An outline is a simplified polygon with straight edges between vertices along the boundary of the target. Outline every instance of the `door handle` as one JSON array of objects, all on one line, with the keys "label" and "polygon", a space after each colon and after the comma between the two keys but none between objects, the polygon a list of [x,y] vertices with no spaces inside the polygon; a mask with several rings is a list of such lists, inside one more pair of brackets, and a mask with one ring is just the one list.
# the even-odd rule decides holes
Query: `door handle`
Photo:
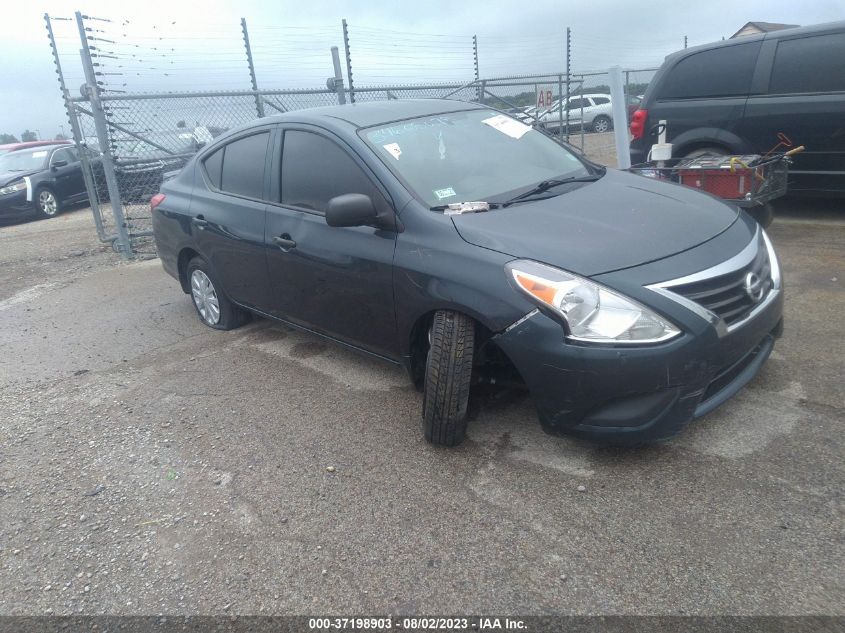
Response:
[{"label": "door handle", "polygon": [[207,221],[201,216],[196,216],[198,217],[192,218],[191,223],[195,226],[201,230],[205,229],[208,225],[208,221]]},{"label": "door handle", "polygon": [[286,233],[279,236],[273,238],[273,242],[283,250],[287,251],[288,250],[296,247],[296,243],[289,234]]}]

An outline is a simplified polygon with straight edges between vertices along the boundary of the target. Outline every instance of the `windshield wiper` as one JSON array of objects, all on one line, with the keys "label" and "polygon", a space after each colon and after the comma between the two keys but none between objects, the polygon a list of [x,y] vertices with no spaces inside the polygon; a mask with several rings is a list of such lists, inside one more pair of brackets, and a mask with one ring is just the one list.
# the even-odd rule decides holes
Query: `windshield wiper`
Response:
[{"label": "windshield wiper", "polygon": [[583,182],[592,182],[601,178],[605,172],[600,173],[577,177],[572,177],[556,179],[550,179],[542,181],[532,188],[500,204],[500,206],[504,208],[513,204],[543,193],[554,187],[565,184]]}]

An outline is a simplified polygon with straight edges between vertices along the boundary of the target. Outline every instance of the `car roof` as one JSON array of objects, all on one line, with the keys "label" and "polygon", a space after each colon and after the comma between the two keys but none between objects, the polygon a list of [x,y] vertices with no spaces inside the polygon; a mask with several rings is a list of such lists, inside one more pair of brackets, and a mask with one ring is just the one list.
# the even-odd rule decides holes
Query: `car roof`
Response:
[{"label": "car roof", "polygon": [[22,152],[28,150],[33,150],[37,149],[47,151],[53,149],[62,147],[66,147],[71,144],[65,142],[58,142],[54,143],[45,143],[30,145],[31,146],[16,147],[7,153],[11,153]]},{"label": "car roof", "polygon": [[70,144],[70,141],[66,140],[56,140],[52,141],[39,141],[19,142],[1,145],[0,146],[0,150],[15,151],[21,149],[27,149],[33,147],[41,147]]},{"label": "car roof", "polygon": [[486,107],[476,103],[444,99],[399,99],[363,102],[352,104],[319,107],[287,113],[261,119],[261,122],[274,121],[282,122],[289,121],[305,122],[314,121],[323,121],[327,118],[344,122],[357,128],[368,127],[406,119],[467,110],[483,109]]}]

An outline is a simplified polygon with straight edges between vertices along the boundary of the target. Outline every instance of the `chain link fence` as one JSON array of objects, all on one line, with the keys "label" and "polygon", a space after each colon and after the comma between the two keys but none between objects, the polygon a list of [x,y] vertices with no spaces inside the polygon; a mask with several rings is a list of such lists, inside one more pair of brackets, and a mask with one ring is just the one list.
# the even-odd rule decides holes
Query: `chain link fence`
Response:
[{"label": "chain link fence", "polygon": [[[64,32],[56,37],[50,16],[44,16],[73,135],[79,152],[99,238],[126,257],[155,255],[151,232],[149,203],[168,173],[178,171],[199,149],[227,130],[263,116],[328,105],[411,98],[444,98],[483,103],[503,110],[569,144],[600,164],[617,164],[610,111],[609,84],[606,72],[504,76],[480,79],[478,38],[439,40],[434,46],[406,38],[383,46],[369,29],[358,29],[357,49],[351,42],[347,23],[342,23],[342,64],[338,47],[323,48],[326,87],[279,90],[258,89],[262,68],[254,62],[253,47],[261,54],[279,54],[279,64],[302,49],[308,64],[320,69],[319,51],[305,33],[259,26],[257,46],[251,45],[245,19],[238,30],[241,61],[234,59],[231,24],[212,37],[220,41],[214,62],[226,61],[222,75],[209,68],[209,86],[240,84],[241,89],[143,92],[136,88],[147,88],[160,79],[163,86],[194,86],[204,73],[192,66],[198,58],[191,53],[200,37],[173,32],[154,38],[133,33],[127,23],[87,17],[77,12],[73,25],[68,19],[59,23]],[[409,66],[406,60],[419,52],[420,45],[445,66],[438,72],[449,80],[401,84],[374,83],[356,86],[352,78],[386,79]],[[81,96],[72,96],[67,83],[80,81],[77,68],[65,73],[62,66],[74,60],[60,50],[58,42],[71,42],[70,27],[75,25],[82,64]],[[650,79],[655,69],[624,71],[631,107]],[[329,30],[317,30],[320,48],[331,42]],[[271,63],[268,69],[284,76],[284,69]],[[352,50],[356,51],[357,70],[353,70]],[[569,64],[568,29],[565,50]],[[518,41],[503,50],[517,50]],[[489,58],[496,61],[496,52],[490,51]],[[468,81],[454,79],[470,74]],[[177,41],[189,48],[176,48]],[[414,64],[418,74],[426,72]]]}]

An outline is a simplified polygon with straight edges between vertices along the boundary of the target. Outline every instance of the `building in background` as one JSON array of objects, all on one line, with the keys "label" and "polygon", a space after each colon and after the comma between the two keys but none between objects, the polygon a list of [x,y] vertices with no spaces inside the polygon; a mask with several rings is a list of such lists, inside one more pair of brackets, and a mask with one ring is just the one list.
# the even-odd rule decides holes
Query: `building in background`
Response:
[{"label": "building in background", "polygon": [[759,34],[785,29],[796,28],[801,25],[773,23],[755,21],[753,22],[748,22],[735,33],[731,37],[731,39],[743,36]]}]

